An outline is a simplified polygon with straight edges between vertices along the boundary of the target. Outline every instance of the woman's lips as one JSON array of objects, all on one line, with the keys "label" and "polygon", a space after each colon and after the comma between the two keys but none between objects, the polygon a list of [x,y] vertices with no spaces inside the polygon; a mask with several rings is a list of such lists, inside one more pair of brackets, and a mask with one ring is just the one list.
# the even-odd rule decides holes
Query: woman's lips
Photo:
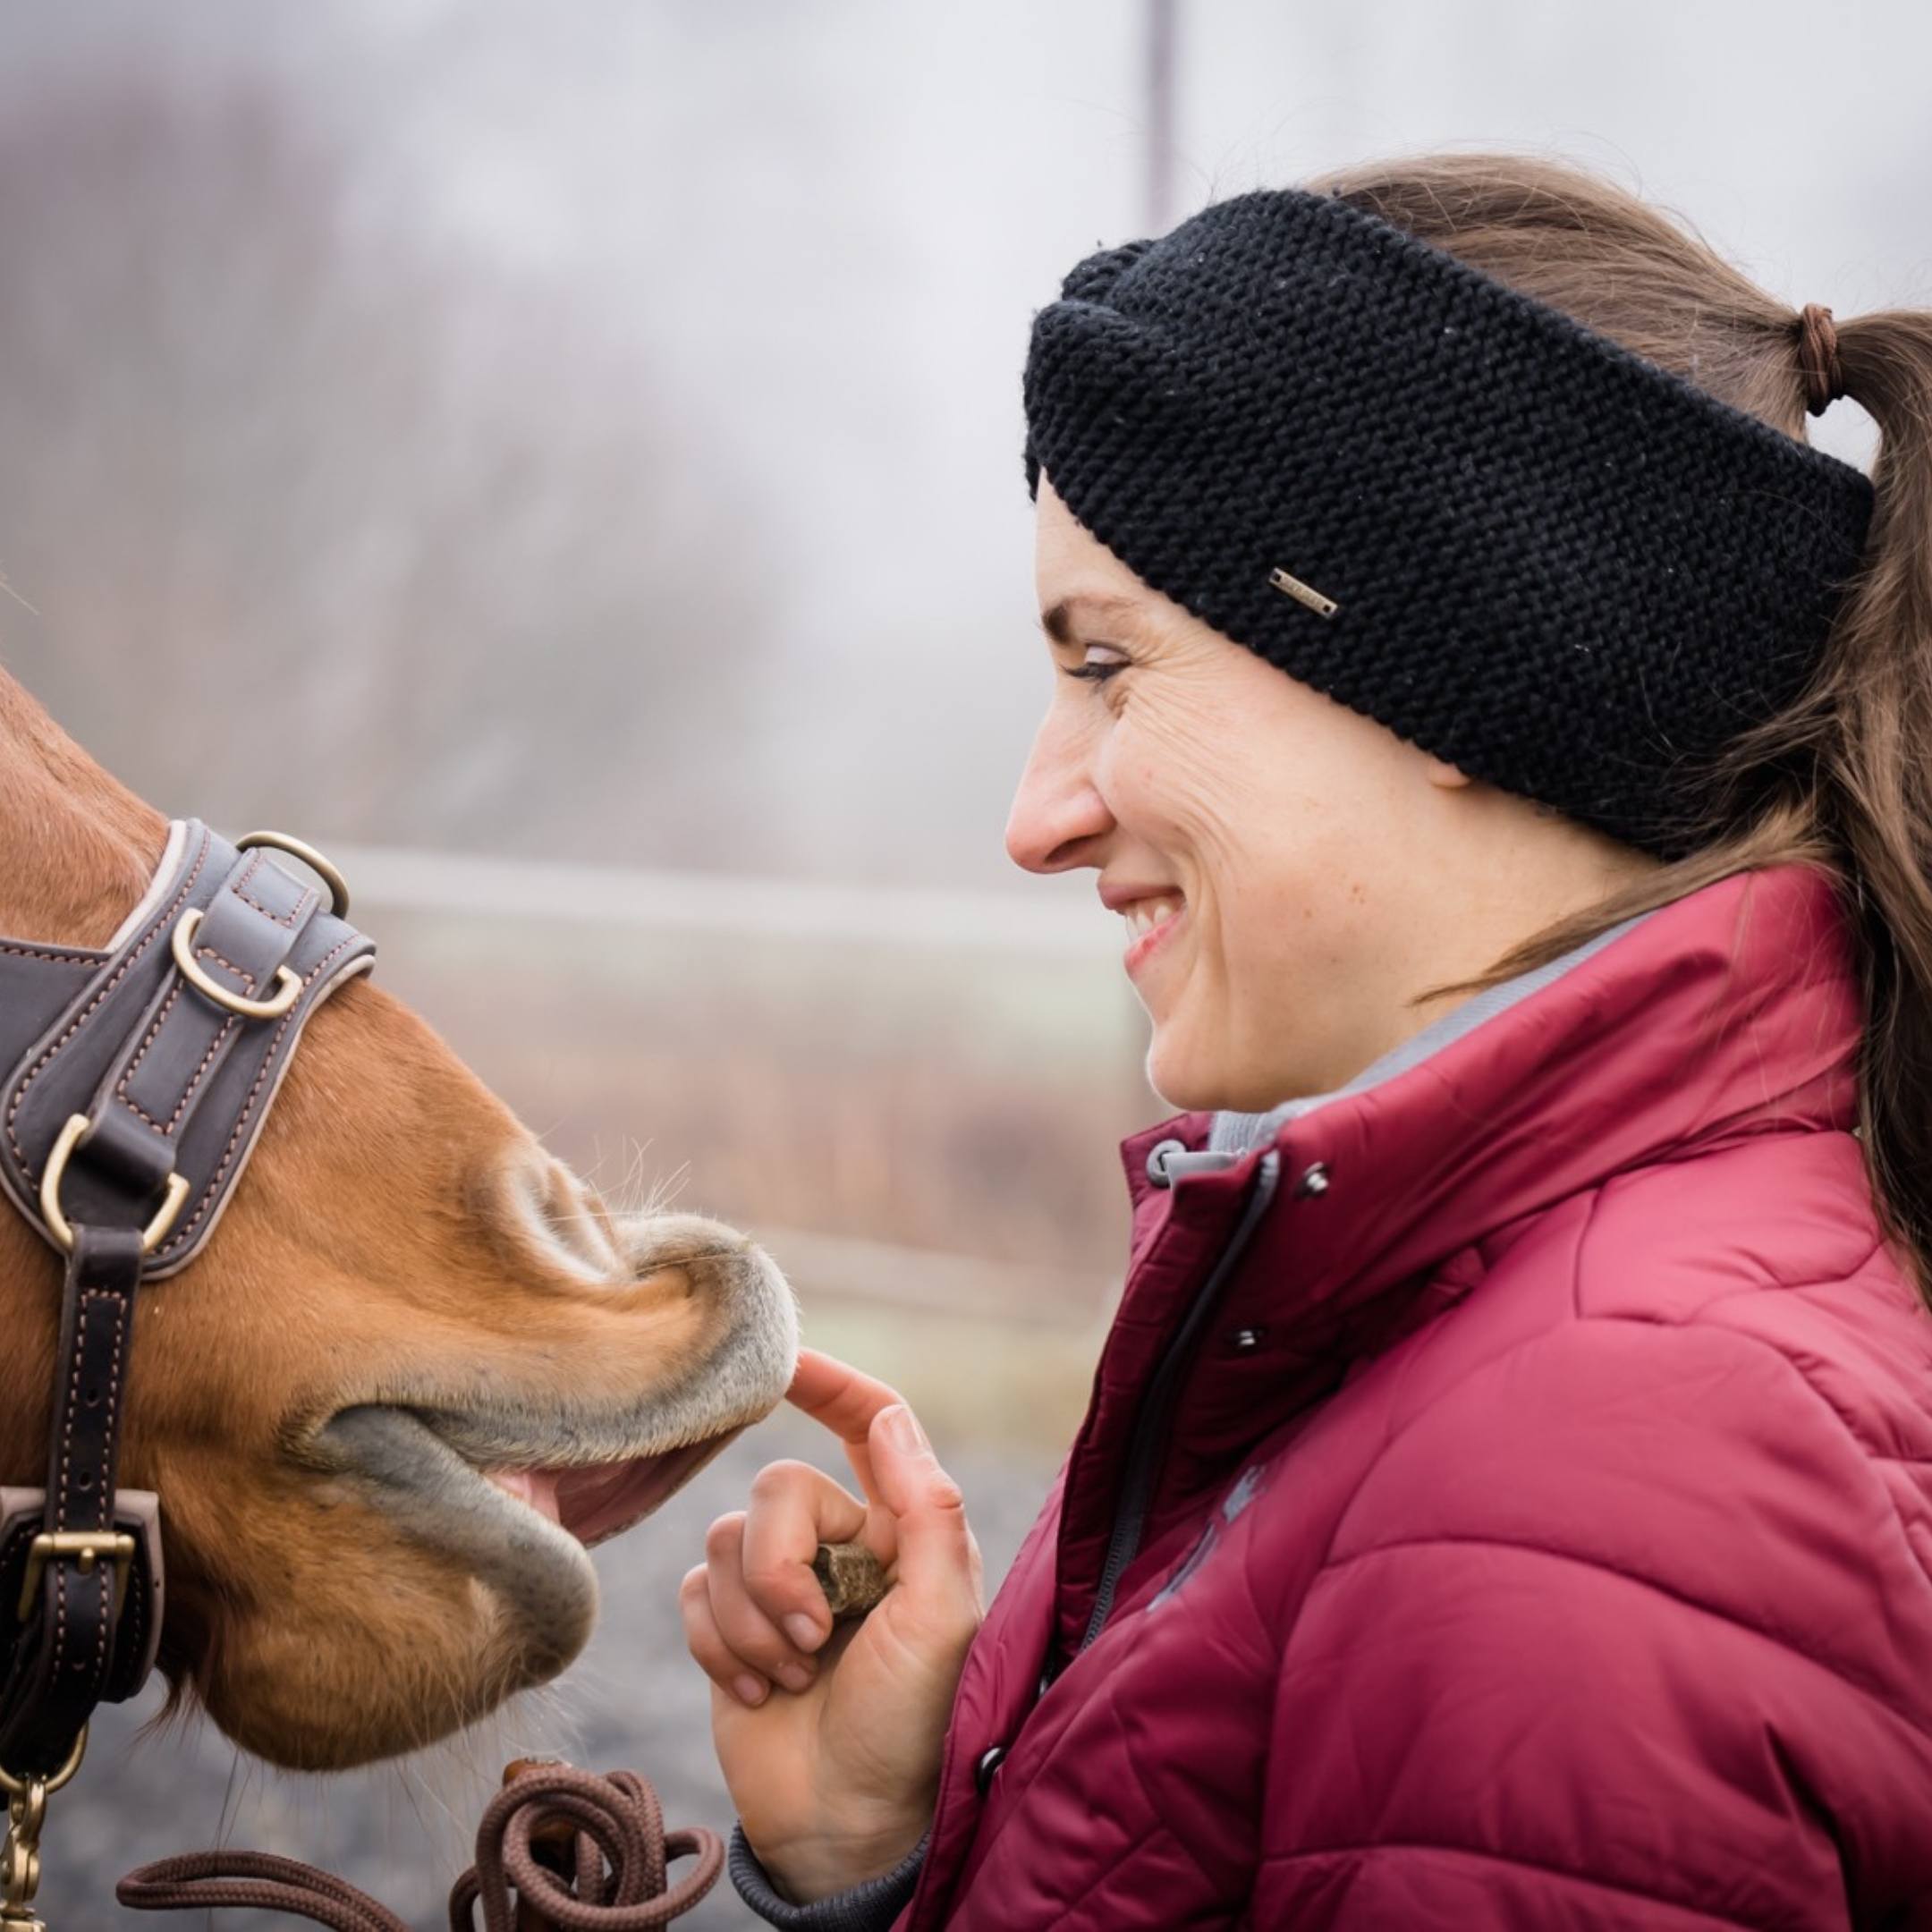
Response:
[{"label": "woman's lips", "polygon": [[1120,910],[1128,928],[1129,941],[1123,963],[1131,978],[1173,935],[1185,915],[1185,902],[1179,894],[1161,894],[1138,900]]}]

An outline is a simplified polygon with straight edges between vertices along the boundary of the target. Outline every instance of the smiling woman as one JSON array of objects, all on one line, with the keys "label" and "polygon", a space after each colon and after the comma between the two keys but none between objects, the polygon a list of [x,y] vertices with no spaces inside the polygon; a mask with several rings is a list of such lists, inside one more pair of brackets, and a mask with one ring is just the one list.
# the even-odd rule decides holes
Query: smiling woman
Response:
[{"label": "smiling woman", "polygon": [[[962,1503],[892,1392],[808,1357],[800,1381],[847,1445],[864,1499],[799,1466],[769,1467],[685,1581],[687,1640],[713,1682],[714,1738],[741,1814],[733,1874],[762,1918],[799,1932],[1116,1932],[1122,1928],[1894,1927],[1919,1919],[1932,1885],[1932,316],[1787,310],[1661,213],[1590,175],[1527,157],[1454,155],[1238,197],[1076,266],[1034,321],[1024,380],[1040,605],[1056,677],[1006,828],[1011,856],[1035,873],[1092,869],[1152,1026],[1148,1074],[1180,1116],[1126,1143],[1131,1267],[1084,1422],[1037,1524],[984,1621]],[[894,1580],[864,1623],[835,1632],[808,1558],[824,1536],[863,1538]],[[1808,446],[1803,417],[1851,393],[1884,434],[1872,479]]]}]

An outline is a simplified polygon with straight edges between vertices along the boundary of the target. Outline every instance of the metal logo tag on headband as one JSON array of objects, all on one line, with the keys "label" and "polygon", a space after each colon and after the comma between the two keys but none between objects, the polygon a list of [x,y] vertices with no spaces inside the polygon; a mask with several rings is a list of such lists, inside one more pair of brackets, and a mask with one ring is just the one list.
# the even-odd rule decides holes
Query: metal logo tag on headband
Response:
[{"label": "metal logo tag on headband", "polygon": [[1340,608],[1337,603],[1277,566],[1271,571],[1268,580],[1271,585],[1285,593],[1325,618],[1333,617]]}]

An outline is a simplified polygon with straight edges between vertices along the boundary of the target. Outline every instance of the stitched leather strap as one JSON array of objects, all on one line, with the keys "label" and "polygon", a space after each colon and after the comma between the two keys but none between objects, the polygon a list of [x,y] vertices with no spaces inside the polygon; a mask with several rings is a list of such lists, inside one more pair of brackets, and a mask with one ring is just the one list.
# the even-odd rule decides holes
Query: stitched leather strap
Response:
[{"label": "stitched leather strap", "polygon": [[117,1618],[116,1599],[124,1573],[107,1552],[114,1522],[117,1454],[141,1258],[140,1230],[81,1227],[66,1272],[44,1531],[61,1536],[96,1531],[102,1546],[85,1572],[77,1559],[47,1558],[41,1563],[34,1614],[23,1626],[13,1620],[14,1602],[0,1627],[6,1689],[0,1696],[0,1762],[14,1772],[50,1775],[62,1766],[94,1707],[133,1672],[145,1653],[146,1589],[128,1593],[133,1614]]},{"label": "stitched leather strap", "polygon": [[13,1504],[0,1513],[0,1763],[16,1775],[52,1775],[68,1758],[96,1705],[132,1696],[150,1668],[163,1612],[157,1509],[151,1497],[117,1490],[117,1465],[140,1284],[185,1267],[205,1244],[241,1174],[304,1023],[323,998],[373,960],[371,942],[325,907],[326,894],[256,850],[243,852],[192,820],[174,829],[154,884],[114,946],[103,952],[0,939],[0,1184],[34,1227],[67,1253],[44,1509],[39,1520]]},{"label": "stitched leather strap", "polygon": [[0,1023],[8,1039],[35,1039],[74,1001],[82,987],[94,978],[108,956],[100,951],[31,945],[12,940],[0,940]]},{"label": "stitched leather strap", "polygon": [[[170,1173],[186,1176],[191,1190],[172,1227],[142,1271],[149,1280],[178,1272],[201,1250],[244,1166],[302,1027],[321,1000],[374,959],[371,941],[323,908],[322,896],[258,850],[242,853],[195,820],[188,822],[174,866],[150,898],[148,914],[38,1035],[18,1036],[13,1011],[0,1012],[0,1063],[13,1065],[0,1090],[0,1182],[31,1223],[52,1241],[38,1203],[39,1180],[64,1127],[79,1113],[92,1123],[63,1181],[62,1205],[70,1221],[123,1224],[153,1212],[157,1189]],[[203,914],[190,951],[212,982],[247,1001],[271,996],[284,966],[301,981],[301,992],[285,1015],[272,1021],[245,1018],[189,984],[178,969],[170,939],[191,911]],[[41,961],[43,977],[63,970]]]}]

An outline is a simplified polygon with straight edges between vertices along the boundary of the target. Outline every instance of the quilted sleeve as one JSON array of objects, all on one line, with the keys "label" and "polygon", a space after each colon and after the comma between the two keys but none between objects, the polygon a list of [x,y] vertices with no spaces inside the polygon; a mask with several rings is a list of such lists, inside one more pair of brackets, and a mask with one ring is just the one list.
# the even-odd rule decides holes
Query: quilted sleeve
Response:
[{"label": "quilted sleeve", "polygon": [[1778,1346],[1737,1328],[1597,1318],[1503,1352],[1399,1424],[1346,1509],[1287,1635],[1277,1687],[1252,1922],[1258,1928],[1523,1932],[1932,1926],[1932,1586],[1926,1470],[1859,1436],[1857,1419]]}]

